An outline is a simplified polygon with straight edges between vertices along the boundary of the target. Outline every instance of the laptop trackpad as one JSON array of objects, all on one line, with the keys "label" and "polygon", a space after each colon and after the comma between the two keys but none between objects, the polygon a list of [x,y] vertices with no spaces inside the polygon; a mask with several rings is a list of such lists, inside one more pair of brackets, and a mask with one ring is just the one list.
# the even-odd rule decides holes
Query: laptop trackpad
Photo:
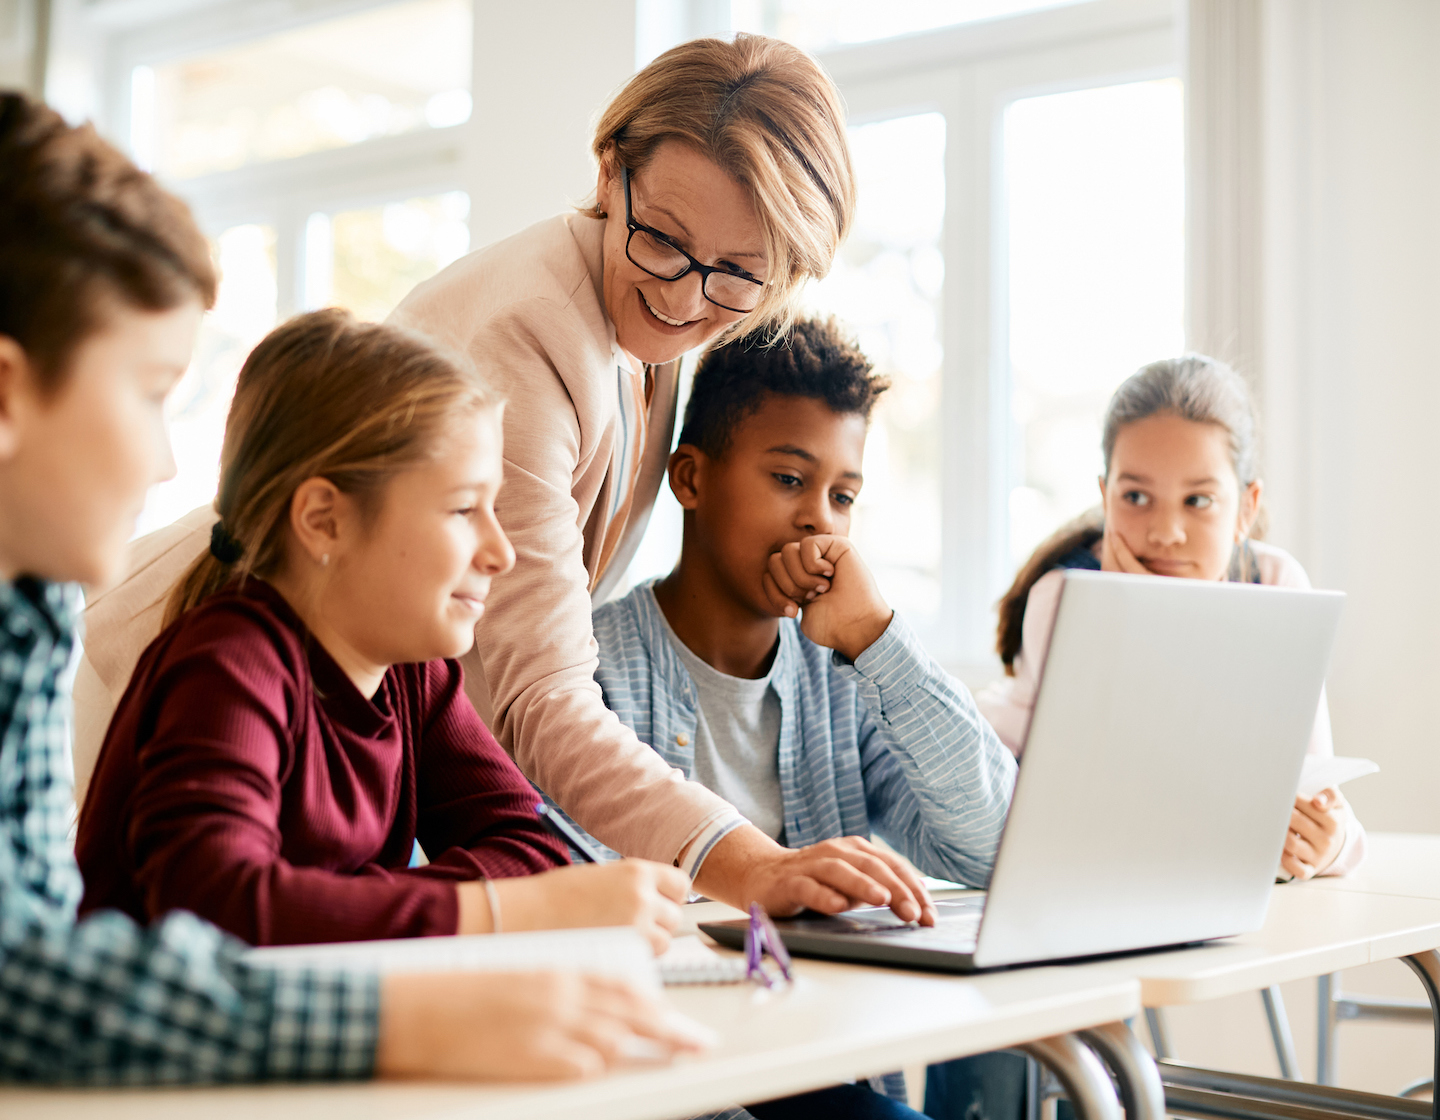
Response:
[{"label": "laptop trackpad", "polygon": [[[808,914],[794,918],[776,920],[776,926],[781,932],[841,934],[871,934],[916,929],[914,924],[900,921],[888,907],[871,907],[852,910],[836,915]],[[984,894],[977,895],[961,899],[938,901],[934,903],[937,911],[937,929],[950,925],[966,925],[973,931],[984,905]]]}]

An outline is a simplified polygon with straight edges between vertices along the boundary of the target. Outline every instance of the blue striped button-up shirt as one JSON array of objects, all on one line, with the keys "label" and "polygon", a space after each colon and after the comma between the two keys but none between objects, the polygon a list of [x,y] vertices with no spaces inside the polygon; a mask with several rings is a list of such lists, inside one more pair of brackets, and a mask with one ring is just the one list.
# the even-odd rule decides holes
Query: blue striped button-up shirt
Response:
[{"label": "blue striped button-up shirt", "polygon": [[107,1084],[353,1077],[371,1073],[377,1034],[378,981],[375,975],[256,969],[241,962],[245,946],[187,912],[176,912],[144,928],[118,912],[102,912],[76,923],[81,881],[68,837],[73,790],[66,753],[66,715],[69,699],[61,684],[72,653],[78,594],[74,588],[22,579],[0,582],[0,1080]]},{"label": "blue striped button-up shirt", "polygon": [[[976,886],[987,885],[1015,780],[1016,761],[978,712],[967,689],[928,657],[908,626],[896,615],[887,631],[853,663],[805,638],[794,620],[782,619],[773,680],[783,709],[777,757],[787,846],[798,847],[845,835],[878,834],[928,874]],[[594,630],[599,647],[597,678],[608,706],[649,745],[688,776],[693,772],[697,704],[694,685],[670,641],[650,583],[595,611]]]}]

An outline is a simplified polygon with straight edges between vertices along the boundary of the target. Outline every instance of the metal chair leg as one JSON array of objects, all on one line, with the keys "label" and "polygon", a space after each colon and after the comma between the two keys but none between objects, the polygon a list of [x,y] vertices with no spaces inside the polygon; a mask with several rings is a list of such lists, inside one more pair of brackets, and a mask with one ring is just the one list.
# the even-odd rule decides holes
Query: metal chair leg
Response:
[{"label": "metal chair leg", "polygon": [[1282,1079],[1298,1080],[1298,1058],[1280,987],[1275,984],[1261,992]]},{"label": "metal chair leg", "polygon": [[1336,1020],[1334,993],[1339,973],[1322,975],[1317,978],[1317,1064],[1316,1083],[1322,1085],[1337,1085]]},{"label": "metal chair leg", "polygon": [[1017,1047],[1046,1065],[1059,1077],[1080,1120],[1122,1120],[1121,1109],[1108,1073],[1098,1057],[1074,1035],[1066,1034],[1035,1041]]},{"label": "metal chair leg", "polygon": [[[1405,962],[1420,979],[1430,1003],[1434,1025],[1433,1032],[1434,1058],[1433,1081],[1440,1086],[1440,952],[1430,950],[1403,958]],[[1431,1114],[1436,1120],[1440,1120],[1440,1094],[1436,1094]]]},{"label": "metal chair leg", "polygon": [[1147,1026],[1156,1058],[1163,1060],[1171,1059],[1174,1055],[1170,1045],[1161,1010],[1157,1008],[1145,1008],[1144,1012]]},{"label": "metal chair leg", "polygon": [[1432,1076],[1414,1081],[1401,1090],[1397,1095],[1405,1099],[1412,1099],[1426,1092],[1434,1092],[1435,1080]]}]

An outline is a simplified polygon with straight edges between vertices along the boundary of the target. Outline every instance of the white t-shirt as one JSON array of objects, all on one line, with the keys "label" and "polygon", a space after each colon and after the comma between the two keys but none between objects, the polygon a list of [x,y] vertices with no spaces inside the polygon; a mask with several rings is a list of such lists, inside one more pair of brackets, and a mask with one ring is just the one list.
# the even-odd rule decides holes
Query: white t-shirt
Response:
[{"label": "white t-shirt", "polygon": [[761,831],[783,844],[784,812],[778,769],[778,749],[782,714],[779,696],[772,684],[773,664],[770,672],[760,679],[734,678],[715,669],[691,651],[665,621],[665,633],[695,685],[698,711],[694,742],[694,764],[690,777],[726,800]]}]

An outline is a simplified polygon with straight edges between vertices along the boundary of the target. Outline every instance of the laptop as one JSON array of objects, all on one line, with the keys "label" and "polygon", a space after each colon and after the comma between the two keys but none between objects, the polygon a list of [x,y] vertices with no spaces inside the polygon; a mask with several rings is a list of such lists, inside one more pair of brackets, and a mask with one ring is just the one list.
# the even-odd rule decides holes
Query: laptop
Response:
[{"label": "laptop", "polygon": [[[904,924],[885,908],[856,909],[834,916],[808,914],[775,922],[788,949],[799,955],[963,972],[1109,955],[1190,944],[1255,930],[1265,917],[1344,599],[1341,593],[1073,570],[1067,571],[1011,806],[987,893],[938,902],[939,918],[934,928]],[[701,923],[701,929],[724,945],[742,947],[747,921]]]}]

